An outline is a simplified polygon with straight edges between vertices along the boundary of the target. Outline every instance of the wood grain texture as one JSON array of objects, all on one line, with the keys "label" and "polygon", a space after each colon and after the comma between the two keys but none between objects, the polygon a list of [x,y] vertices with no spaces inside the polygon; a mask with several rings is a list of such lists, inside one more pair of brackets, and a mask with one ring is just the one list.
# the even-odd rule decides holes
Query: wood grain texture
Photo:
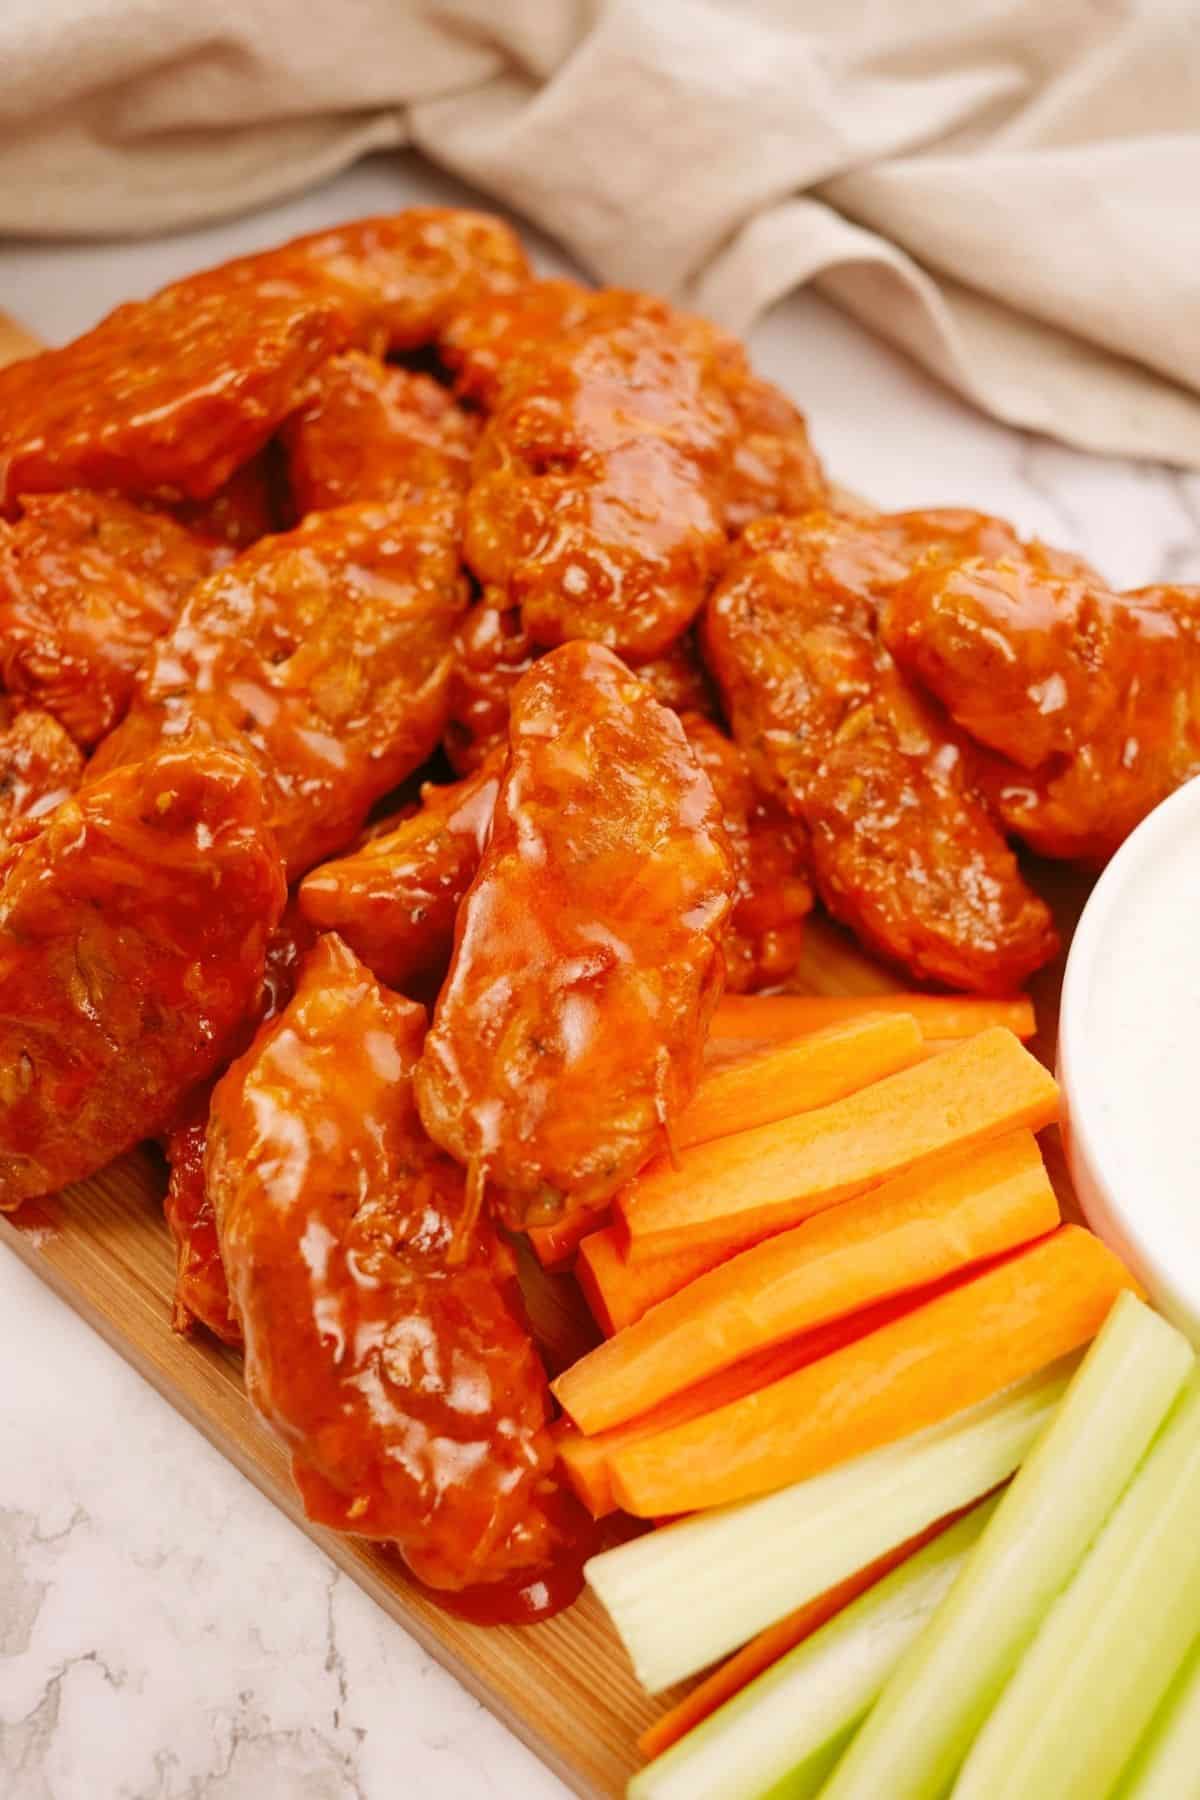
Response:
[{"label": "wood grain texture", "polygon": [[[185,1340],[170,1328],[175,1261],[160,1209],[166,1174],[159,1157],[141,1150],[62,1194],[0,1218],[0,1238],[180,1411],[342,1569],[543,1760],[576,1793],[594,1800],[622,1795],[627,1777],[638,1766],[635,1737],[674,1697],[651,1700],[641,1691],[607,1618],[589,1593],[566,1613],[535,1628],[477,1627],[455,1619],[434,1606],[406,1576],[398,1559],[379,1547],[340,1537],[306,1520],[291,1482],[283,1449],[252,1410],[243,1392],[240,1357],[202,1333]],[[837,927],[813,920],[796,989],[816,993],[871,992],[903,985],[868,960]],[[569,1278],[542,1279],[528,1291],[536,1327],[557,1364],[569,1359],[589,1336],[585,1310]],[[1051,900],[1068,936],[1088,885],[1066,870],[1038,865],[1032,879]],[[1062,960],[1038,980],[1039,1053],[1052,1065]],[[0,365],[38,347],[30,335],[0,315]],[[1060,1152],[1053,1140],[1046,1148],[1059,1191],[1073,1207]]]}]

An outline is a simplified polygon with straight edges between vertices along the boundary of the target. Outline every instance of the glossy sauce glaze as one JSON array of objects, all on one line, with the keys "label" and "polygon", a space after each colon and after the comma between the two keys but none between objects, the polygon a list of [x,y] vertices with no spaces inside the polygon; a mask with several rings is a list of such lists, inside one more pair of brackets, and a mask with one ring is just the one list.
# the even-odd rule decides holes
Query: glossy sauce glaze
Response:
[{"label": "glossy sauce glaze", "polygon": [[427,1139],[416,1113],[411,1082],[426,1029],[422,1008],[383,989],[341,941],[329,934],[309,954],[293,1001],[217,1085],[211,1116],[207,1172],[234,1303],[244,1331],[247,1383],[253,1402],[285,1439],[308,1514],[323,1524],[395,1544],[416,1576],[432,1588],[457,1594],[461,1609],[526,1620],[557,1609],[578,1591],[587,1536],[576,1508],[554,1483],[545,1376],[520,1313],[511,1257],[485,1217],[470,1221],[463,1171]]},{"label": "glossy sauce glaze", "polygon": [[387,365],[357,350],[330,359],[314,376],[303,405],[288,419],[281,434],[287,457],[288,477],[296,516],[358,501],[419,498],[446,485],[465,491],[479,429],[477,420],[457,406],[451,395],[429,377]]},{"label": "glossy sauce glaze", "polygon": [[[206,1083],[186,1099],[163,1142],[170,1172],[163,1210],[176,1247],[174,1328],[187,1333],[199,1321],[227,1344],[241,1343],[241,1330],[230,1299],[204,1167],[212,1083]],[[261,997],[244,1020],[235,1049],[245,1048],[260,1024],[277,1016],[291,999],[302,962],[318,936],[292,898],[268,941]]]},{"label": "glossy sauce glaze", "polygon": [[[809,828],[817,889],[829,910],[873,949],[922,978],[976,991],[1010,991],[1052,956],[1057,945],[1048,911],[1022,880],[1015,859],[975,789],[971,753],[964,739],[902,680],[877,637],[877,608],[907,572],[926,527],[916,514],[877,524],[814,512],[798,520],[763,520],[749,527],[705,617],[705,643],[735,734],[762,785]],[[932,515],[925,542],[974,542],[995,523],[972,515]]]},{"label": "glossy sauce glaze", "polygon": [[6,702],[0,697],[0,876],[12,844],[37,830],[37,822],[48,816],[79,784],[85,763],[81,752],[57,720],[41,710],[27,709],[12,715]]},{"label": "glossy sauce glaze", "polygon": [[803,921],[812,910],[811,853],[804,827],[757,790],[744,752],[711,720],[695,713],[685,714],[682,721],[694,754],[711,780],[732,849],[738,881],[737,895],[728,933],[723,943],[727,990],[746,992],[782,983],[795,972],[803,944]]},{"label": "glossy sauce glaze", "polygon": [[186,594],[230,554],[199,538],[169,516],[147,511],[117,497],[71,491],[29,496],[16,523],[0,522],[0,677],[9,693],[54,715],[81,747],[90,748],[119,722],[130,701],[136,672],[152,643],[173,625]]},{"label": "glossy sauce glaze", "polygon": [[451,955],[457,910],[477,870],[491,822],[504,761],[504,751],[497,748],[474,774],[446,786],[426,785],[418,809],[389,828],[374,831],[352,855],[318,866],[300,883],[299,903],[305,917],[316,929],[336,931],[381,981],[406,992],[430,988],[434,997]]},{"label": "glossy sauce glaze", "polygon": [[123,725],[100,747],[92,766],[97,772],[140,760],[161,744],[218,742],[250,755],[262,775],[274,828],[291,878],[354,841],[370,806],[422,762],[436,746],[445,722],[452,636],[468,600],[456,553],[462,505],[454,493],[439,492],[420,502],[349,507],[317,515],[294,532],[265,540],[192,592],[172,632],[156,644],[138,679],[135,700]]},{"label": "glossy sauce glaze", "polygon": [[427,1130],[454,1156],[494,1184],[495,1202],[513,1224],[548,1222],[570,1208],[588,1209],[616,1190],[664,1141],[671,1120],[693,1092],[709,1018],[723,985],[721,948],[736,888],[731,855],[711,784],[695,760],[678,720],[609,651],[577,641],[541,659],[515,692],[510,729],[510,754],[483,860],[458,916],[454,954],[418,1075],[418,1100]]},{"label": "glossy sauce glaze", "polygon": [[642,296],[613,292],[592,296],[583,323],[512,363],[481,441],[469,498],[464,553],[490,604],[502,610],[519,606],[524,629],[538,645],[551,646],[575,637],[597,640],[640,661],[661,654],[694,618],[722,564],[726,545],[723,499],[736,422],[719,365],[725,341],[710,329]]},{"label": "glossy sauce glaze", "polygon": [[166,753],[91,783],[63,803],[10,865],[0,896],[0,1209],[55,1190],[165,1127],[183,1097],[227,1058],[261,990],[267,940],[285,904],[285,889],[278,853],[266,822],[260,782],[246,760],[214,748]]},{"label": "glossy sauce glaze", "polygon": [[923,561],[892,597],[885,615],[886,638],[901,664],[930,689],[970,735],[1003,755],[1016,769],[992,768],[988,790],[1006,824],[1042,854],[1103,862],[1157,803],[1200,769],[1200,588],[1159,587],[1116,595],[1082,562],[1035,544],[1011,550],[998,559],[945,563],[935,556]]},{"label": "glossy sauce glaze", "polygon": [[74,487],[108,488],[165,502],[208,499],[259,451],[304,396],[307,380],[330,354],[358,343],[379,350],[412,348],[434,341],[456,311],[480,295],[527,279],[527,262],[516,235],[499,220],[468,211],[428,208],[361,220],[225,264],[170,285],[148,300],[127,303],[68,346],[0,369],[0,513],[27,493]]},{"label": "glossy sauce glaze", "polygon": [[[723,389],[737,421],[722,485],[722,508],[726,531],[735,536],[756,516],[797,513],[824,502],[828,488],[801,413],[780,390],[750,371],[742,347],[703,321],[675,314],[676,334],[706,355],[711,376]],[[468,304],[452,319],[440,342],[441,355],[454,374],[458,393],[490,414],[506,393],[536,378],[548,344],[588,329],[590,320],[629,312],[639,296],[598,293],[566,280],[541,280]]]}]

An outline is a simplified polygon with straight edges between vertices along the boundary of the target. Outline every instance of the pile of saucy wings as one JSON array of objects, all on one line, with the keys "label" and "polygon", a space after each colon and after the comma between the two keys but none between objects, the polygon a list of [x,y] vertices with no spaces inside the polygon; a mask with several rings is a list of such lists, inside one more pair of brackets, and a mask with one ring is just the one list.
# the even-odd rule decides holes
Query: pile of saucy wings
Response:
[{"label": "pile of saucy wings", "polygon": [[248,1394],[286,1443],[306,1509],[330,1527],[389,1543],[443,1603],[489,1618],[539,1618],[574,1597],[589,1534],[555,1476],[548,1384],[515,1281],[514,1234],[599,1210],[659,1152],[693,1093],[720,992],[786,987],[815,901],[910,978],[981,993],[1010,993],[1057,950],[1050,914],[1021,871],[1017,847],[1098,865],[1158,800],[1200,768],[1200,591],[1113,592],[1085,563],[967,510],[875,515],[838,501],[790,404],[719,330],[645,295],[535,279],[510,229],[481,214],[428,208],[352,223],[187,279],[117,311],[78,341],[0,372],[0,1208],[55,1191],[152,1138],[171,1164],[165,1211],[178,1246],[177,1324],[243,1346]]}]

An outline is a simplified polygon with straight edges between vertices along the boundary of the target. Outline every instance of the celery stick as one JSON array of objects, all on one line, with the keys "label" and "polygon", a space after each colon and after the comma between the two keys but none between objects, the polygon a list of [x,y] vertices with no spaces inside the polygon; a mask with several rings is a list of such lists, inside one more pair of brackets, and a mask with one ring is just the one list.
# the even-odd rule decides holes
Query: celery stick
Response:
[{"label": "celery stick", "polygon": [[699,1670],[944,1515],[974,1501],[1013,1473],[1060,1401],[1078,1358],[1070,1358],[935,1426],[770,1495],[698,1514],[594,1557],[586,1566],[586,1577],[611,1616],[643,1685],[654,1693]]},{"label": "celery stick", "polygon": [[1200,1642],[1198,1638],[1119,1786],[1119,1800],[1200,1800]]},{"label": "celery stick", "polygon": [[1029,1795],[1052,1795],[1055,1800],[1105,1800],[1162,1699],[1194,1637],[1200,1612],[1200,1377],[1193,1375],[1142,1465],[1063,1594],[1056,1601],[969,1754],[953,1792],[956,1800],[1028,1800]]},{"label": "celery stick", "polygon": [[822,1795],[834,1800],[935,1800],[947,1790],[979,1729],[1055,1598],[1072,1576],[1096,1534],[1119,1500],[1195,1363],[1187,1340],[1130,1293],[1122,1294],[1067,1391],[1064,1401],[1013,1481],[986,1532],[932,1623],[904,1657]]},{"label": "celery stick", "polygon": [[802,1800],[815,1793],[854,1726],[865,1713],[899,1657],[916,1638],[962,1568],[996,1502],[982,1502],[845,1609],[633,1778],[626,1791],[629,1800],[786,1800]]}]

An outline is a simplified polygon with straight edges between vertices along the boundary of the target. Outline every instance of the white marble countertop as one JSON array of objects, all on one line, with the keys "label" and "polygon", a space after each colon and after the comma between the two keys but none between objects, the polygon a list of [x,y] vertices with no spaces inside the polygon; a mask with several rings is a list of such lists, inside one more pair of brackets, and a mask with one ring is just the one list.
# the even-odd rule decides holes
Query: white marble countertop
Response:
[{"label": "white marble countertop", "polygon": [[[4,1800],[425,1800],[554,1800],[566,1791],[140,1379],[12,1257],[0,1251],[0,1793]],[[987,422],[809,295],[780,306],[751,339],[757,362],[806,408],[818,448],[839,480],[887,506],[965,503],[1009,516],[1024,530],[1086,554],[1118,585],[1200,578],[1200,477],[1087,457]],[[371,162],[292,203],[212,230],[133,245],[6,245],[0,249],[0,305],[53,342],[83,329],[112,305],[204,263],[351,215],[462,192],[403,158]]]}]

